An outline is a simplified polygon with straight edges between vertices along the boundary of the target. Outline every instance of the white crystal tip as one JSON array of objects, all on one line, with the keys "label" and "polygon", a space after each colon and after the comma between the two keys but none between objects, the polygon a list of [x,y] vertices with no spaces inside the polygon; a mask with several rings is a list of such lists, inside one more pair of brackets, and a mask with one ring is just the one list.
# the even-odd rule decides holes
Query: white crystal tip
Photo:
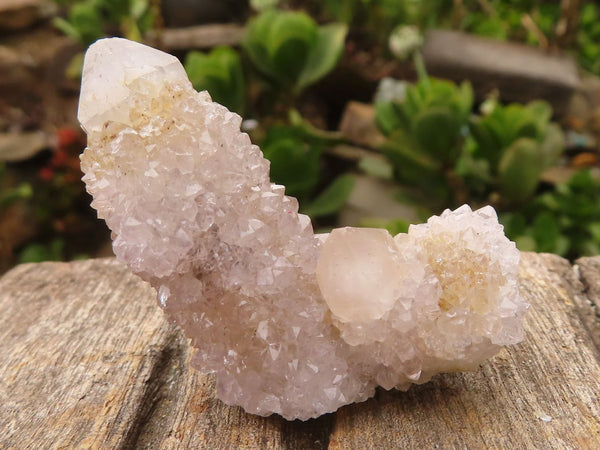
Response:
[{"label": "white crystal tip", "polygon": [[163,81],[179,79],[187,81],[187,76],[180,62],[176,57],[139,43],[120,38],[107,38],[98,40],[88,48],[84,60],[81,89],[78,112],[78,119],[86,132],[97,131],[109,120],[128,123],[130,105],[125,100],[130,96],[130,86],[133,81],[160,70]]}]

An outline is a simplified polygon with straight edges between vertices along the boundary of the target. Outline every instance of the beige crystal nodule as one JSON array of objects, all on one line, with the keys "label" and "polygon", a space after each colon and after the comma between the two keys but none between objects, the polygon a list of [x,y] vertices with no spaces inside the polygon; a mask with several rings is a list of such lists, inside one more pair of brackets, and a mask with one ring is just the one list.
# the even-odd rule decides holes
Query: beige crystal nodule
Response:
[{"label": "beige crystal nodule", "polygon": [[297,200],[284,195],[284,187],[270,183],[268,162],[240,129],[241,118],[210,99],[207,92],[195,92],[177,58],[143,45],[118,38],[98,40],[86,53],[78,117],[88,136],[88,145],[80,161],[93,206],[113,232],[113,252],[137,274],[157,289],[159,303],[171,320],[183,329],[196,349],[193,365],[203,372],[216,374],[218,395],[223,401],[259,415],[279,414],[287,419],[307,419],[371,397],[376,387],[407,389],[413,383],[423,383],[439,372],[471,369],[498,352],[502,346],[521,342],[527,305],[520,296],[517,282],[519,251],[505,236],[492,207],[473,211],[467,206],[430,218],[426,224],[411,226],[408,233],[392,237],[386,230],[341,228],[324,237],[315,237],[309,217],[298,213]]}]

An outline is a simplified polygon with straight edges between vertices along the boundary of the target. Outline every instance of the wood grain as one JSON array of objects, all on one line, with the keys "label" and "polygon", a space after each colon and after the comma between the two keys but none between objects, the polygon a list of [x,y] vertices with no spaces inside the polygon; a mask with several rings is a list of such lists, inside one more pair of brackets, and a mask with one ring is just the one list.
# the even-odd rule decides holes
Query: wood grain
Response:
[{"label": "wood grain", "polygon": [[168,322],[156,304],[153,290],[113,259],[17,266],[0,281],[0,448],[216,448],[284,449],[365,448],[600,448],[600,357],[587,318],[600,293],[600,257],[579,260],[574,268],[565,260],[552,255],[524,254],[521,270],[522,293],[532,305],[528,319],[526,342],[508,349],[473,373],[441,375],[425,385],[414,387],[406,393],[379,391],[374,399],[307,422],[288,422],[277,416],[265,418],[245,414],[240,408],[227,406],[216,398],[214,379],[189,368],[192,351],[182,333]]},{"label": "wood grain", "polygon": [[[4,447],[23,448],[34,443],[36,448],[85,447],[117,447],[128,439],[130,431],[128,424],[134,422],[144,395],[152,386],[151,381],[155,360],[160,358],[164,342],[168,339],[167,328],[161,328],[162,318],[153,306],[151,289],[131,278],[112,261],[69,264],[52,263],[17,267],[2,278],[2,291],[0,329],[0,429],[5,430],[0,439]],[[137,301],[140,296],[146,301]]]},{"label": "wood grain", "polygon": [[506,349],[474,373],[440,375],[425,385],[414,387],[406,393],[381,391],[377,397],[361,405],[352,405],[338,410],[330,442],[331,449],[380,448],[538,448],[600,448],[600,368],[594,343],[582,325],[572,296],[581,294],[582,287],[568,261],[553,255],[523,254],[521,268],[521,291],[531,306],[526,325],[527,337],[523,343]]},{"label": "wood grain", "polygon": [[576,261],[575,269],[578,273],[582,286],[582,295],[576,295],[574,298],[579,308],[582,321],[590,334],[597,348],[600,353],[600,257],[585,257]]},{"label": "wood grain", "polygon": [[293,442],[312,446],[319,439],[325,444],[320,425],[314,430],[315,421],[300,425],[290,432],[288,423],[279,417],[265,418],[245,414],[241,409],[227,406],[216,399],[213,379],[188,368],[191,352],[187,341],[179,330],[169,324],[156,304],[154,291],[113,259],[69,263],[49,263],[19,266],[4,276],[0,282],[0,408],[0,448],[224,448],[283,448],[288,435],[295,435]]}]

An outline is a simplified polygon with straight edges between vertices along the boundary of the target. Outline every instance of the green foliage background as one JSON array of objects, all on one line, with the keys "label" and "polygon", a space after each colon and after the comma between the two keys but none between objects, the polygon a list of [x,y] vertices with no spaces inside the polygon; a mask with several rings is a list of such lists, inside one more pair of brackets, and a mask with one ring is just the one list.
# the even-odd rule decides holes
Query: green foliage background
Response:
[{"label": "green foliage background", "polygon": [[[362,150],[372,154],[350,163],[335,156],[337,147],[354,144],[310,115],[301,117],[311,100],[320,95],[318,89],[339,67],[340,59],[348,65],[357,46],[389,61],[388,41],[393,37],[411,42],[393,42],[409,55],[421,41],[418,34],[430,28],[453,28],[499,40],[512,40],[554,49],[561,41],[557,25],[564,15],[559,3],[536,0],[464,0],[460,2],[437,0],[317,0],[297,1],[251,1],[257,12],[248,19],[245,38],[239,48],[219,47],[206,52],[190,51],[185,57],[185,68],[196,90],[207,90],[215,100],[251,120],[247,130],[271,163],[272,181],[285,185],[287,193],[300,199],[301,211],[315,219],[318,226],[335,226],[336,216],[351,195],[359,173],[396,185],[402,192],[396,199],[417,208],[423,215],[440,213],[446,207],[454,208],[465,202],[476,208],[490,203],[499,211],[507,233],[523,250],[548,251],[571,257],[600,253],[600,183],[594,171],[578,172],[569,182],[553,185],[542,183],[543,172],[564,162],[564,136],[549,104],[542,100],[524,104],[502,104],[494,95],[478,105],[469,81],[460,84],[428,77],[416,47],[415,67],[419,77],[415,83],[405,83],[402,98],[375,102],[376,120],[385,140]],[[68,10],[64,18],[55,19],[56,27],[85,46],[102,36],[117,34],[140,41],[155,23],[156,15],[149,0],[79,0],[58,2]],[[600,18],[598,6],[590,1],[581,3],[579,26],[565,50],[575,53],[583,69],[600,74]],[[386,227],[394,233],[406,231],[409,223],[401,217],[390,221],[365,216],[362,225]],[[43,250],[51,256],[61,249],[52,245]]]}]

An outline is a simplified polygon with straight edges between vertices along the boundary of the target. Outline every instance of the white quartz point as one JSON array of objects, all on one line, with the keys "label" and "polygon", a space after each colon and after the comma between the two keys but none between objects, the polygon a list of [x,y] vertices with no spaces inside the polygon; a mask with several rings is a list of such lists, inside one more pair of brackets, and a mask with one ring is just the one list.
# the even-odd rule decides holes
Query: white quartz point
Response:
[{"label": "white quartz point", "polygon": [[330,310],[343,322],[364,321],[379,319],[394,306],[395,302],[402,293],[402,267],[395,242],[387,230],[381,229],[345,227],[333,230],[325,242],[317,266],[317,277],[321,291]]},{"label": "white quartz point", "polygon": [[106,121],[114,121],[131,125],[130,114],[131,105],[125,101],[129,96],[131,83],[143,76],[154,72],[162,78],[164,83],[176,80],[188,80],[185,71],[176,57],[136,42],[120,38],[106,38],[97,41],[89,47],[85,58],[82,75],[83,82],[81,88],[78,115],[78,120],[87,132],[99,131]]}]

